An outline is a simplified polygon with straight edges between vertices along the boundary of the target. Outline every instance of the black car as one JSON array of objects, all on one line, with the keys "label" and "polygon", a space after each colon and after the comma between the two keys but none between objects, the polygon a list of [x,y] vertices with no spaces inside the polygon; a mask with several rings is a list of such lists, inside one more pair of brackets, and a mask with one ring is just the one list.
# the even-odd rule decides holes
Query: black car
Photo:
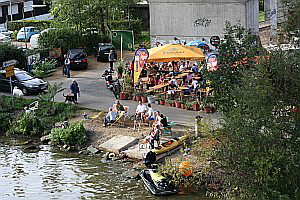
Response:
[{"label": "black car", "polygon": [[[22,89],[23,94],[26,95],[30,93],[36,93],[41,92],[47,89],[48,86],[46,82],[40,79],[36,78],[35,78],[25,71],[24,71],[16,69],[15,69],[14,73],[16,74],[10,78],[12,78],[12,83],[13,89],[16,85],[21,91]],[[9,91],[11,90],[10,85],[10,79],[5,77],[7,76],[6,75],[5,70],[0,70],[0,89],[4,91]]]},{"label": "black car", "polygon": [[67,52],[67,56],[70,60],[70,69],[87,69],[88,63],[87,54],[81,49],[71,49]]},{"label": "black car", "polygon": [[[108,60],[108,56],[111,50],[113,50],[115,52],[115,48],[112,44],[108,43],[99,43],[98,46],[97,55],[96,53],[97,61],[100,62],[107,62]],[[116,61],[117,59],[117,57],[116,52],[114,56],[115,58]]]}]

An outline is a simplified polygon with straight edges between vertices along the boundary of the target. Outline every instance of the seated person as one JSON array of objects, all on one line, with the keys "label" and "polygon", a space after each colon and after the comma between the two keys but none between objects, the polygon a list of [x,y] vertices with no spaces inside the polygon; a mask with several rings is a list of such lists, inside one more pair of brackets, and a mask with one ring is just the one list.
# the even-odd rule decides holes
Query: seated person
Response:
[{"label": "seated person", "polygon": [[187,70],[187,65],[186,67],[185,62],[182,62],[182,64],[179,69],[180,72],[182,72],[186,70]]},{"label": "seated person", "polygon": [[172,79],[169,83],[169,87],[174,88],[178,88],[178,83],[176,79],[174,78],[176,77],[172,77]]},{"label": "seated person", "polygon": [[194,63],[192,69],[193,73],[197,75],[198,73],[198,66],[195,64]]},{"label": "seated person", "polygon": [[143,117],[147,110],[147,107],[143,104],[142,103],[140,100],[139,103],[136,109],[136,117],[138,117],[139,115],[140,119],[142,119],[143,121]]},{"label": "seated person", "polygon": [[157,124],[156,124],[153,129],[150,133],[150,143],[151,149],[154,149],[155,145],[154,146],[154,141],[158,141],[157,142],[158,147],[160,144],[160,133],[161,135],[160,126]]},{"label": "seated person", "polygon": [[160,111],[156,111],[156,113],[154,114],[156,114],[155,118],[155,122],[153,123],[158,124],[159,124],[161,119],[160,115],[161,115]]},{"label": "seated person", "polygon": [[168,127],[169,126],[167,120],[166,115],[165,117],[162,113],[161,115],[160,118],[161,116],[160,124],[164,127]]},{"label": "seated person", "polygon": [[191,73],[189,73],[186,78],[186,81],[188,84],[192,82],[193,76],[193,74]]},{"label": "seated person", "polygon": [[152,109],[150,102],[147,106],[147,112],[144,116],[146,124],[147,123],[149,123],[151,121],[155,120],[154,114],[155,115],[153,108]]},{"label": "seated person", "polygon": [[108,123],[112,123],[116,121],[116,119],[117,113],[113,111],[113,110],[110,106],[109,111],[105,118],[104,117],[104,122],[103,126],[106,127]]},{"label": "seated person", "polygon": [[197,80],[193,78],[192,85],[194,91],[196,94],[196,90],[198,89],[198,87],[199,84]]},{"label": "seated person", "polygon": [[183,95],[189,95],[191,93],[191,89],[190,86],[187,86],[188,89],[186,89],[182,91]]},{"label": "seated person", "polygon": [[115,103],[116,103],[116,109],[118,112],[125,111],[124,107],[120,102],[118,99]]}]

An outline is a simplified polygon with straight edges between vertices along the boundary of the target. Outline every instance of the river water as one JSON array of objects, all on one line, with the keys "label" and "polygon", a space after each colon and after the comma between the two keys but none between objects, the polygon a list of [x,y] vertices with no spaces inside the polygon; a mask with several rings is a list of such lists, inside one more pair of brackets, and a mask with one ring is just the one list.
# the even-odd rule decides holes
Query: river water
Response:
[{"label": "river water", "polygon": [[127,169],[121,162],[110,162],[104,163],[98,158],[59,151],[48,145],[41,145],[39,150],[33,151],[24,150],[24,146],[18,146],[15,140],[0,135],[0,199],[10,200],[19,199],[41,200],[54,199],[74,200],[77,199],[135,199],[139,200],[152,199],[197,199],[202,200],[207,199],[196,193],[192,193],[183,195],[174,195],[166,197],[156,197],[151,194],[145,189],[142,180],[129,179],[120,175]]}]

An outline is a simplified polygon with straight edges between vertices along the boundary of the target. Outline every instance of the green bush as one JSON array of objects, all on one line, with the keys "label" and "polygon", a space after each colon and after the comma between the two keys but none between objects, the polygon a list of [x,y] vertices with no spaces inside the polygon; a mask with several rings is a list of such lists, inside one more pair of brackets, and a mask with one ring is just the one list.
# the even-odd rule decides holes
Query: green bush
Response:
[{"label": "green bush", "polygon": [[68,127],[66,128],[53,128],[51,131],[51,139],[54,144],[73,145],[82,145],[86,140],[86,130],[81,122],[77,122],[72,124]]},{"label": "green bush", "polygon": [[76,48],[80,47],[82,37],[81,37],[80,33],[70,28],[63,28],[61,29],[55,29],[50,31],[43,34],[39,37],[39,44],[40,48],[52,49],[53,48],[61,48],[63,54],[65,54],[69,48]]},{"label": "green bush", "polygon": [[30,113],[23,113],[19,116],[17,120],[13,122],[11,127],[8,131],[7,133],[10,134],[14,134],[28,136],[39,136],[43,135],[43,134],[45,127],[41,119],[32,112]]},{"label": "green bush", "polygon": [[50,60],[46,59],[45,61],[40,61],[34,64],[33,67],[32,73],[38,78],[43,78],[51,76],[55,69],[57,62],[56,60]]},{"label": "green bush", "polygon": [[25,53],[21,50],[14,46],[12,45],[6,44],[4,45],[0,45],[0,63],[2,63],[9,60],[13,60],[14,59],[18,61],[18,64],[16,66],[17,68],[24,69],[26,61]]},{"label": "green bush", "polygon": [[27,20],[25,21],[9,21],[8,24],[8,29],[12,31],[16,31],[15,30],[19,31],[24,25],[25,23],[25,27],[30,26],[35,26],[41,29],[42,30],[47,28],[51,26],[51,21],[49,20]]},{"label": "green bush", "polygon": [[10,111],[10,107],[6,100],[5,100],[4,96],[0,96],[0,133],[5,132],[8,130],[10,122],[11,122],[12,118]]},{"label": "green bush", "polygon": [[48,32],[40,36],[39,41],[40,48],[43,49],[61,48],[62,49],[62,53],[65,54],[69,49],[74,48],[82,48],[86,50],[89,54],[95,52],[94,47],[98,44],[96,43],[104,42],[108,42],[109,40],[108,36],[103,36],[99,34],[94,34],[88,33],[83,34],[71,28],[64,28],[60,29],[56,29]]}]

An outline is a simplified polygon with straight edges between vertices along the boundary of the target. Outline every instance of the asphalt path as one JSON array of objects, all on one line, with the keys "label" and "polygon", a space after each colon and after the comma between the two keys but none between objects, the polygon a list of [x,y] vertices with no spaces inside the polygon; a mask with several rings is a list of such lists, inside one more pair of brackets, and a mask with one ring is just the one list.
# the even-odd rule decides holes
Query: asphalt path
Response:
[{"label": "asphalt path", "polygon": [[[49,81],[50,83],[59,82],[63,82],[63,84],[66,89],[62,92],[56,96],[55,101],[62,102],[64,101],[63,93],[66,94],[70,93],[69,86],[75,78],[79,85],[80,89],[79,106],[99,110],[103,110],[107,111],[109,107],[113,105],[116,99],[111,91],[106,88],[105,80],[101,76],[108,67],[109,63],[96,62],[94,58],[89,58],[89,69],[82,71],[76,71],[71,73],[71,78],[67,78],[61,75],[56,76],[57,78]],[[152,106],[155,111],[159,111],[168,117],[169,121],[173,121],[177,124],[188,126],[194,126],[196,116],[200,115],[203,117],[209,116],[213,124],[218,123],[218,113],[211,114],[207,114],[200,112],[190,111],[172,107],[163,106],[155,104],[152,104]],[[129,112],[132,116],[135,112],[135,110],[138,103],[136,101],[128,100],[120,100],[121,104],[129,106]]]},{"label": "asphalt path", "polygon": [[[109,107],[113,105],[116,99],[111,91],[106,88],[105,80],[101,76],[104,72],[109,67],[109,63],[96,62],[95,58],[91,57],[89,60],[89,65],[87,70],[71,71],[71,78],[67,78],[62,75],[62,69],[59,67],[52,77],[46,79],[52,84],[56,82],[58,83],[62,82],[65,90],[59,93],[55,97],[55,102],[64,102],[65,98],[62,96],[71,93],[69,88],[74,78],[78,82],[80,89],[80,97],[78,98],[79,106],[87,108],[99,110],[103,110],[107,111]],[[169,121],[173,121],[177,124],[186,126],[193,127],[195,123],[195,117],[198,115],[207,118],[214,124],[218,124],[219,115],[218,113],[208,114],[201,112],[190,111],[182,109],[154,104],[151,105],[155,111],[159,111],[169,118]],[[135,110],[138,103],[136,101],[128,100],[120,100],[121,104],[129,106],[129,112],[132,116],[135,112]],[[26,96],[26,98],[33,98],[37,96]]]}]

